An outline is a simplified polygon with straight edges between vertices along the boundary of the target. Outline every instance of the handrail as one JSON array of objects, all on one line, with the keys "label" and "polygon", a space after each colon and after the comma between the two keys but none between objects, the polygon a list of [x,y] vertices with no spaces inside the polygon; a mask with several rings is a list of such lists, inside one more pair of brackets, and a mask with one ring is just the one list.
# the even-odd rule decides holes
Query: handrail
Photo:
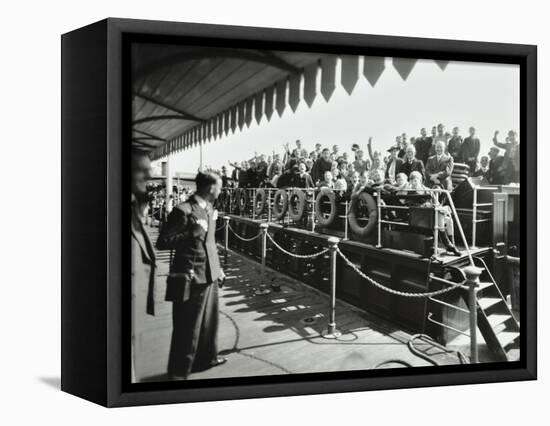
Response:
[{"label": "handrail", "polygon": [[437,299],[433,297],[428,297],[428,299],[432,301],[440,304],[454,309],[468,314],[470,313],[470,311],[466,309],[460,307],[443,301],[439,299]]},{"label": "handrail", "polygon": [[[399,191],[413,194],[424,195],[433,195],[434,201],[434,210],[437,212],[440,207],[439,198],[439,194],[445,194],[448,200],[452,216],[456,224],[469,260],[470,264],[474,266],[470,248],[465,236],[457,211],[449,191],[441,188],[427,188],[423,189],[404,189]],[[385,223],[402,226],[406,224],[404,223],[385,221],[381,218],[382,209],[391,209],[393,206],[383,205],[381,191],[374,191],[372,195],[377,198],[378,218],[378,242],[377,247],[382,247],[381,240],[381,224]],[[250,191],[254,194],[258,189],[262,189],[270,193],[274,191],[277,191],[281,188],[224,188],[231,196],[234,191],[238,189],[243,189]],[[438,249],[438,233],[444,229],[444,227],[439,227],[436,222],[434,229],[434,250],[437,255]],[[291,187],[282,189],[290,192],[296,189],[299,189],[307,193],[314,193],[320,188],[304,188]],[[271,208],[271,197],[268,197],[268,201]],[[407,206],[396,206],[392,208],[402,208]],[[254,200],[249,200],[254,208]],[[346,201],[341,201],[340,204],[345,205]],[[229,209],[231,213],[232,204]],[[314,220],[312,226],[312,230],[314,226]],[[268,217],[271,215],[268,212]]]},{"label": "handrail", "polygon": [[438,321],[432,319],[433,312],[432,314],[431,311],[428,315],[427,320],[435,324],[453,331],[466,336],[470,337],[470,333],[466,333],[453,327],[447,325]]}]

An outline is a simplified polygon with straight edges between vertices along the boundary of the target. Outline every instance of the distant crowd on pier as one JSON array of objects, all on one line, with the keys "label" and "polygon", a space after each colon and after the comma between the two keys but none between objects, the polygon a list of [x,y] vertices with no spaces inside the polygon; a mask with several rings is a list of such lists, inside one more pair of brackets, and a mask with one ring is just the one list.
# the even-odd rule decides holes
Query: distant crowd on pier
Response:
[{"label": "distant crowd on pier", "polygon": [[253,158],[239,162],[229,162],[230,170],[224,165],[220,170],[206,169],[221,174],[224,187],[257,188],[263,187],[286,188],[290,187],[305,188],[318,188],[327,187],[335,190],[350,191],[364,186],[391,185],[398,189],[412,189],[420,187],[452,189],[451,177],[456,163],[466,164],[468,176],[483,177],[488,184],[499,185],[519,182],[520,165],[518,136],[516,131],[510,129],[504,142],[499,141],[499,131],[494,132],[493,144],[487,155],[480,156],[480,141],[473,126],[469,128],[469,135],[463,138],[458,127],[454,127],[451,133],[446,132],[443,124],[432,127],[430,136],[423,127],[418,137],[409,137],[404,133],[395,137],[395,144],[388,148],[386,155],[372,149],[372,138],[368,138],[367,151],[355,143],[351,147],[352,155],[344,151],[337,144],[329,148],[317,143],[312,151],[308,151],[302,144],[301,140],[296,140],[293,148],[287,142],[281,155],[273,151],[272,155],[256,154]]}]

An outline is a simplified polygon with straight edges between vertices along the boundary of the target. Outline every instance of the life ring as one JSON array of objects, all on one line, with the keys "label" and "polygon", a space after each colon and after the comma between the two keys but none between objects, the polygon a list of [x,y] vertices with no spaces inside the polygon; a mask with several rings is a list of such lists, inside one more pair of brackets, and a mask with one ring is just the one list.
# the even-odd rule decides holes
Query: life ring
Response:
[{"label": "life ring", "polygon": [[[336,196],[335,192],[330,189],[326,188],[322,188],[318,195],[317,195],[315,203],[316,207],[315,212],[318,224],[325,227],[332,225],[336,219],[337,215],[337,203]],[[330,209],[328,213],[328,217],[325,217],[325,213],[324,204],[327,200],[330,205]]]},{"label": "life ring", "polygon": [[243,188],[243,189],[240,190],[239,199],[238,197],[239,208],[241,213],[246,213],[247,210],[248,200],[249,199],[247,190]]},{"label": "life ring", "polygon": [[[297,222],[301,220],[304,214],[306,205],[306,197],[304,192],[300,189],[294,189],[290,195],[289,200],[289,215],[291,219]],[[296,199],[296,203],[292,202]]]},{"label": "life ring", "polygon": [[258,189],[255,196],[254,204],[255,214],[259,216],[260,215],[265,212],[267,198],[267,194],[265,190],[266,189]]},{"label": "life ring", "polygon": [[[351,203],[348,215],[348,220],[349,226],[353,233],[362,237],[367,237],[377,228],[378,211],[377,202],[371,194],[362,191],[358,196],[353,199]],[[363,226],[359,224],[358,215],[361,204],[365,204],[367,209],[368,217],[368,222]]]},{"label": "life ring", "polygon": [[[283,218],[287,211],[288,207],[288,195],[285,189],[280,189],[274,194],[273,205],[273,213],[274,217],[278,220]],[[282,204],[279,206],[279,202]]]}]

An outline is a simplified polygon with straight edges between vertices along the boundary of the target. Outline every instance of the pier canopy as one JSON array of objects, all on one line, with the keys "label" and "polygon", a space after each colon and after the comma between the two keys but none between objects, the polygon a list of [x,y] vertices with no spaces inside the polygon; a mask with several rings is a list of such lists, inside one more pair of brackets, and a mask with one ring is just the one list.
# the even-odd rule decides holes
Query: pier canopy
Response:
[{"label": "pier canopy", "polygon": [[[149,152],[153,160],[190,148],[204,142],[213,140],[250,126],[253,119],[259,124],[264,118],[270,120],[275,111],[280,117],[288,107],[295,112],[300,102],[305,102],[310,108],[318,95],[319,86],[321,95],[328,103],[338,83],[351,95],[361,74],[373,87],[385,68],[385,58],[350,55],[332,55],[317,53],[191,46],[148,44],[134,44],[132,52],[132,143],[134,147]],[[417,60],[406,58],[392,58],[392,64],[403,80],[407,79]],[[447,64],[444,60],[435,62],[443,70]],[[340,80],[336,81],[336,66],[340,67]]]}]

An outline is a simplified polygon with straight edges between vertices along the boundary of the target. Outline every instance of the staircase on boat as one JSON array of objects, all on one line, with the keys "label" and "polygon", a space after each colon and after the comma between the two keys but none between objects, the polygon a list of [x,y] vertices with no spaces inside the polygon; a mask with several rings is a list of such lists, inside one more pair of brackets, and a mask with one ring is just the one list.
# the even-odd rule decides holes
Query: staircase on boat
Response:
[{"label": "staircase on boat", "polygon": [[[477,294],[477,299],[478,327],[484,339],[489,347],[495,355],[498,361],[514,361],[519,359],[520,332],[519,325],[508,306],[504,297],[498,287],[484,260],[480,258],[473,257],[475,266],[482,268],[483,272],[480,276],[480,285]],[[465,302],[468,303],[467,297]]]},{"label": "staircase on boat", "polygon": [[[483,270],[479,278],[480,282],[478,287],[476,304],[478,329],[487,346],[494,356],[496,361],[518,361],[520,354],[520,329],[517,321],[507,304],[505,298],[498,287],[484,260],[473,255],[474,265]],[[430,313],[427,318],[431,322],[458,332],[465,336],[465,334],[445,324],[433,321]],[[472,308],[469,304],[468,290],[463,290],[462,297],[468,309]],[[463,311],[459,306],[445,305]],[[436,299],[430,298],[434,302],[443,303]],[[463,337],[458,339],[464,341]]]}]

